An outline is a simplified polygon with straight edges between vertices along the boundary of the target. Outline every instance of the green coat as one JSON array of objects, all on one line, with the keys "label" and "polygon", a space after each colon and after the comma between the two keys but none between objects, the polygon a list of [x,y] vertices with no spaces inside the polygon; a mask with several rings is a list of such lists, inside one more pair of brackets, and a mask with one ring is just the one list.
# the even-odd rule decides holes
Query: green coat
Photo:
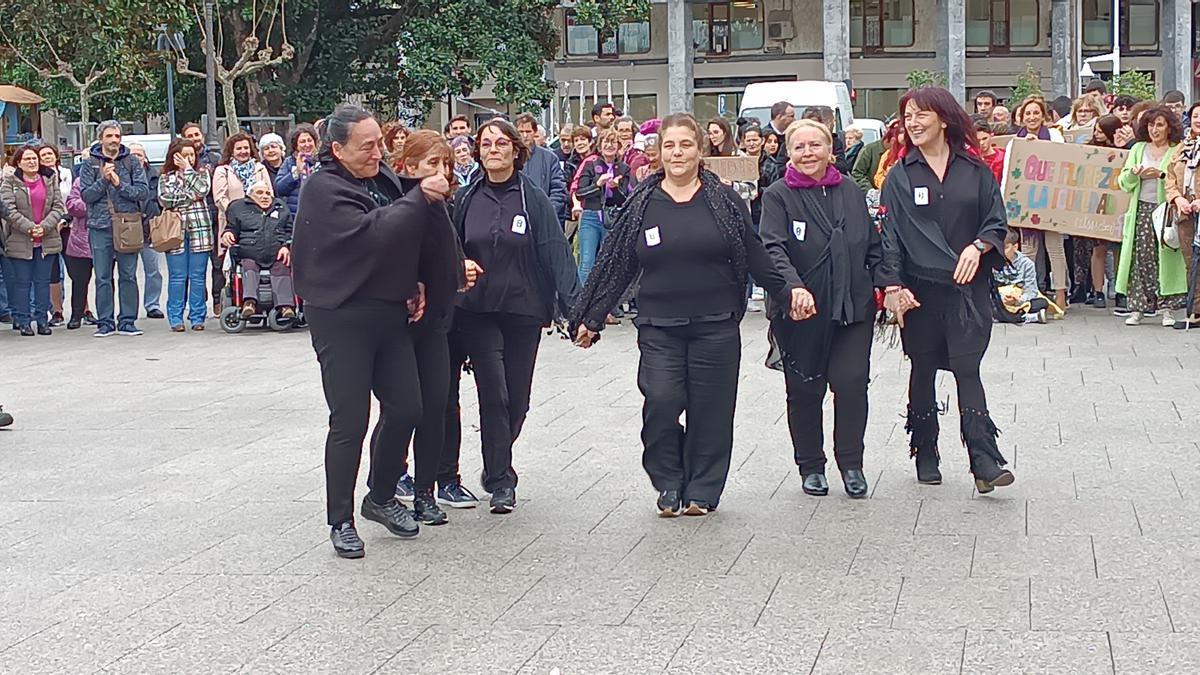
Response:
[{"label": "green coat", "polygon": [[860,152],[852,169],[851,176],[855,183],[866,192],[874,189],[873,178],[879,166],[880,160],[884,153],[883,140],[878,140],[864,146]]},{"label": "green coat", "polygon": [[[1124,219],[1123,235],[1117,276],[1116,291],[1123,294],[1128,292],[1130,270],[1136,238],[1136,221],[1142,180],[1130,171],[1141,165],[1147,142],[1138,142],[1133,147],[1118,178],[1118,183],[1122,190],[1132,193],[1132,199]],[[1187,293],[1186,267],[1182,252],[1159,245],[1159,296],[1168,296]],[[1173,145],[1168,150],[1160,163],[1160,170],[1169,172],[1179,145]],[[1166,202],[1165,181],[1160,179],[1157,183],[1157,203]]]}]

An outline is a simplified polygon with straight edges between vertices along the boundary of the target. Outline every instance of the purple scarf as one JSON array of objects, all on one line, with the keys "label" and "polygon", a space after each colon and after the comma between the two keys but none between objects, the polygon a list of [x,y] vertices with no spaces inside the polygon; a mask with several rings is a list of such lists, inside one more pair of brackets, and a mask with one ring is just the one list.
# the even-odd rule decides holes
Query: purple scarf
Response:
[{"label": "purple scarf", "polygon": [[803,189],[819,187],[831,187],[839,185],[844,177],[833,165],[828,165],[825,173],[820,179],[815,179],[801,172],[788,162],[785,174],[785,182],[790,189]]},{"label": "purple scarf", "polygon": [[[1051,140],[1051,139],[1048,127],[1044,125],[1039,128],[1037,136],[1038,140]],[[1028,129],[1023,127],[1017,132],[1016,136],[1022,138],[1027,137],[1029,133]]]}]

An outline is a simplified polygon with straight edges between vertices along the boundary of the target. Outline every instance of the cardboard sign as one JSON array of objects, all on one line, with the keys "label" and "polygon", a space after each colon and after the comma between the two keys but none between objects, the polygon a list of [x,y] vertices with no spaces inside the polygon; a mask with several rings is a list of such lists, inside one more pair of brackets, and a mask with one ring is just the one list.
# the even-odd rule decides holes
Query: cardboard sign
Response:
[{"label": "cardboard sign", "polygon": [[1126,150],[1034,140],[1010,144],[1005,159],[1004,179],[1002,188],[1009,225],[1013,227],[1044,230],[1111,241],[1121,241],[1124,217],[1132,195],[1120,189],[1117,180],[1128,154]]},{"label": "cardboard sign", "polygon": [[1008,143],[1017,137],[1014,135],[1010,134],[1008,135],[996,135],[992,137],[992,144],[994,148],[1006,149]]},{"label": "cardboard sign", "polygon": [[1062,132],[1066,143],[1082,144],[1086,144],[1092,140],[1093,136],[1093,130],[1090,126],[1078,129],[1072,130]]},{"label": "cardboard sign", "polygon": [[757,181],[759,177],[759,165],[758,158],[746,156],[734,156],[730,157],[707,157],[703,158],[704,167],[714,172],[721,178],[728,181]]}]

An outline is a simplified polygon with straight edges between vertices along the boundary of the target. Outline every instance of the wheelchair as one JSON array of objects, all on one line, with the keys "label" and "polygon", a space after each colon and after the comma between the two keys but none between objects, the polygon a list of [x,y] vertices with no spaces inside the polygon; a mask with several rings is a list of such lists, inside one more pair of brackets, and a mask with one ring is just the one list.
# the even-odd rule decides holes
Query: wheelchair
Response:
[{"label": "wheelchair", "polygon": [[[256,299],[256,309],[254,314],[247,318],[242,315],[242,306],[245,300],[242,276],[242,267],[238,254],[239,247],[236,245],[229,248],[226,255],[225,272],[226,283],[221,295],[223,309],[219,318],[222,330],[230,334],[240,333],[248,327],[267,328],[274,331],[289,331],[306,326],[302,301],[298,296],[281,303],[275,298],[270,279],[270,269],[259,269],[259,287]],[[284,318],[279,311],[281,306],[291,305],[296,313],[294,318]]]}]

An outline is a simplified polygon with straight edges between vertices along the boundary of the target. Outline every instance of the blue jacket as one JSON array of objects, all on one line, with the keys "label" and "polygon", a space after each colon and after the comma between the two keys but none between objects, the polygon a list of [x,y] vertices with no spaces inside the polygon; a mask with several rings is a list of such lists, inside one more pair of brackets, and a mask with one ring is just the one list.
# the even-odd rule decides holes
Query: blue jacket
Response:
[{"label": "blue jacket", "polygon": [[111,230],[112,222],[108,204],[110,197],[118,213],[143,213],[143,203],[150,195],[146,174],[140,162],[130,154],[126,146],[121,146],[115,163],[120,185],[115,187],[101,176],[100,166],[110,161],[102,152],[100,144],[96,143],[91,148],[87,159],[82,163],[79,176],[81,197],[87,205],[87,224],[90,229]]},{"label": "blue jacket", "polygon": [[281,166],[276,177],[274,187],[275,195],[285,200],[290,213],[294,215],[297,211],[301,187],[318,165],[314,158],[310,164],[310,172],[308,176],[301,175],[300,179],[293,175],[297,165],[295,155],[287,157]]},{"label": "blue jacket", "polygon": [[560,162],[554,152],[539,146],[535,146],[521,173],[525,175],[548,196],[554,211],[561,220],[566,208],[567,200],[566,182]]}]

